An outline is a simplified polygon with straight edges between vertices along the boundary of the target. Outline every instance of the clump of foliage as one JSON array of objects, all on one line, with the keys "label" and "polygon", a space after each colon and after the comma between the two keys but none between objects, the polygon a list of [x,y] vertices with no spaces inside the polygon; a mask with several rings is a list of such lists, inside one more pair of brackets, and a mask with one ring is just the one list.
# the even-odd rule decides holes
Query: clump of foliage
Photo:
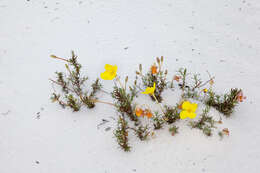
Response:
[{"label": "clump of foliage", "polygon": [[162,116],[157,112],[155,112],[155,114],[152,119],[154,128],[156,130],[161,129],[165,121],[164,121]]},{"label": "clump of foliage", "polygon": [[169,131],[171,134],[173,136],[178,133],[178,127],[174,125],[173,126],[169,128]]},{"label": "clump of foliage", "polygon": [[184,90],[185,88],[189,88],[189,87],[186,83],[186,79],[188,74],[187,71],[187,69],[185,68],[180,68],[178,72],[179,74],[178,79],[179,77],[178,81],[181,80],[181,83],[178,84],[181,89]]},{"label": "clump of foliage", "polygon": [[134,130],[135,134],[137,135],[139,139],[143,141],[146,140],[147,140],[147,139],[149,135],[150,134],[148,125],[145,126],[141,125],[136,128],[132,128],[130,129]]},{"label": "clump of foliage", "polygon": [[130,151],[131,147],[129,146],[128,139],[128,124],[124,117],[120,115],[118,119],[117,128],[114,132],[114,136],[116,137],[117,141],[117,142],[121,148],[125,151]]},{"label": "clump of foliage", "polygon": [[[216,94],[211,88],[214,82],[213,79],[216,77],[211,77],[211,76],[208,72],[209,78],[210,79],[205,82],[204,82],[199,78],[199,74],[194,74],[191,80],[192,82],[190,85],[187,81],[187,80],[190,74],[188,72],[187,74],[187,69],[183,68],[182,68],[178,70],[178,74],[179,76],[177,78],[179,83],[179,79],[180,81],[179,86],[183,91],[183,95],[181,96],[185,99],[186,98],[190,98],[205,102],[205,104],[211,106],[215,108],[226,116],[229,117],[232,113],[233,112],[235,107],[238,103],[238,96],[242,91],[241,89],[233,88],[235,89],[232,88],[229,93],[224,94],[223,96],[219,95]],[[203,87],[207,85],[208,84],[210,84],[209,89],[203,88],[205,89],[200,89]],[[207,97],[203,97],[202,98],[201,93],[205,93],[204,94],[203,96],[207,95]]]},{"label": "clump of foliage", "polygon": [[238,94],[243,90],[235,88],[233,89],[231,89],[229,93],[224,94],[224,96],[218,95],[212,91],[209,92],[209,96],[207,100],[205,102],[206,104],[215,108],[220,112],[224,114],[225,116],[230,117],[231,113],[233,112],[235,107],[238,103],[238,102],[237,98]]},{"label": "clump of foliage", "polygon": [[[118,111],[119,112],[122,114],[126,114],[131,120],[137,122],[138,120],[134,112],[134,108],[133,101],[134,99],[137,95],[137,90],[135,84],[133,87],[129,87],[130,92],[127,92],[126,87],[118,87],[119,86],[115,85],[112,93],[111,94],[115,101],[115,104],[114,104]],[[125,86],[128,80],[128,78],[126,78],[125,82]]]},{"label": "clump of foliage", "polygon": [[[209,79],[203,82],[199,74],[189,74],[186,68],[180,68],[177,73],[173,78],[171,82],[167,81],[167,77],[168,71],[162,68],[164,57],[156,58],[156,63],[153,64],[148,72],[143,73],[141,63],[139,69],[136,73],[136,79],[133,84],[127,87],[128,77],[125,78],[124,84],[121,83],[120,78],[117,73],[117,65],[106,64],[104,72],[99,76],[104,80],[114,80],[115,84],[110,94],[115,102],[111,103],[98,100],[96,95],[98,91],[104,91],[98,78],[91,84],[87,83],[88,77],[81,74],[81,64],[78,63],[77,56],[72,52],[71,58],[67,59],[62,58],[52,55],[51,57],[65,62],[66,72],[56,72],[56,78],[51,80],[53,84],[58,85],[61,92],[57,93],[55,89],[51,96],[52,101],[59,103],[63,108],[68,107],[75,111],[79,111],[82,105],[88,108],[93,108],[97,102],[109,104],[115,107],[118,113],[117,127],[113,132],[119,146],[125,151],[130,151],[131,148],[129,144],[128,134],[130,130],[142,141],[147,140],[150,136],[154,137],[154,130],[160,129],[169,126],[169,131],[173,136],[178,133],[179,127],[176,126],[177,122],[186,119],[193,119],[198,117],[198,121],[189,121],[190,128],[196,128],[200,130],[207,136],[211,136],[217,122],[208,114],[211,107],[215,108],[229,118],[238,102],[243,102],[244,97],[241,89],[232,89],[227,93],[223,95],[218,95],[212,91],[212,86],[214,83],[214,78],[208,73]],[[182,93],[179,101],[175,106],[171,106],[161,103],[163,99],[162,94],[167,88],[172,88],[173,92],[178,89]],[[139,91],[145,91],[141,94],[146,94],[150,96],[153,101],[155,101],[160,108],[160,113],[157,111],[153,111],[148,103],[139,104],[135,102],[135,98],[139,95]],[[198,106],[197,102],[203,103],[206,107],[199,116],[196,112]],[[218,133],[221,138],[225,135],[229,136],[229,130],[225,128]],[[222,123],[220,116],[219,123]]]},{"label": "clump of foliage", "polygon": [[62,92],[59,94],[56,93],[56,91],[52,93],[52,97],[51,98],[53,102],[58,102],[63,108],[68,107],[69,107],[74,111],[78,111],[82,105],[86,105],[88,108],[92,108],[95,106],[95,102],[97,102],[96,93],[101,90],[102,86],[98,78],[97,78],[93,84],[86,89],[85,84],[88,79],[88,77],[86,76],[82,76],[81,71],[81,64],[79,64],[77,58],[78,58],[72,50],[72,56],[68,59],[60,58],[54,55],[51,55],[52,58],[58,59],[63,61],[67,63],[65,65],[67,72],[68,73],[62,72],[56,72],[56,80],[50,79],[54,84],[60,86]]},{"label": "clump of foliage", "polygon": [[[142,68],[142,64],[139,64],[139,71],[136,71],[137,77],[137,78],[140,77],[142,82],[142,84],[141,85],[146,88],[148,87],[152,87],[155,82],[156,86],[156,89],[154,93],[154,94],[157,99],[159,103],[163,100],[161,95],[164,90],[167,89],[167,83],[168,85],[167,78],[168,70],[166,70],[162,69],[163,61],[163,56],[160,57],[162,58],[157,57],[156,59],[156,63],[155,63],[151,66],[149,71],[145,74],[143,74]],[[150,96],[153,101],[156,101],[154,97],[152,96]]]},{"label": "clump of foliage", "polygon": [[155,112],[153,117],[152,120],[154,128],[154,130],[157,130],[162,128],[164,123],[166,123],[170,124],[174,123],[178,120],[180,119],[179,112],[180,114],[179,107],[181,105],[177,104],[176,106],[172,107],[165,105],[164,106],[164,110],[163,114],[160,115],[157,111]]},{"label": "clump of foliage", "polygon": [[163,117],[165,121],[169,124],[171,124],[175,122],[180,119],[178,106],[180,105],[176,104],[178,105],[174,107],[170,107],[166,105],[164,106],[165,110],[164,117]]},{"label": "clump of foliage", "polygon": [[219,131],[218,134],[221,140],[222,138],[223,140],[224,135],[222,131]]},{"label": "clump of foliage", "polygon": [[190,124],[192,128],[196,128],[202,130],[205,135],[210,136],[212,135],[212,128],[215,128],[215,121],[212,117],[208,115],[210,108],[208,105],[203,111],[204,112],[200,115],[201,117],[198,121],[192,122],[190,122]]},{"label": "clump of foliage", "polygon": [[[206,86],[207,84],[213,85],[214,81],[212,80],[216,77],[211,77],[211,76],[208,72],[209,78],[210,79],[204,82],[202,80],[199,76],[201,75],[197,74],[193,74],[191,78],[190,76],[192,75],[189,73],[188,73],[186,68],[180,68],[178,71],[178,73],[174,78],[173,80],[177,80],[175,81],[179,82],[178,85],[183,92],[182,97],[185,98],[189,98],[201,101],[202,99],[201,97],[202,87]],[[191,82],[188,82],[188,79],[190,79]],[[206,93],[205,90],[204,93]]]}]

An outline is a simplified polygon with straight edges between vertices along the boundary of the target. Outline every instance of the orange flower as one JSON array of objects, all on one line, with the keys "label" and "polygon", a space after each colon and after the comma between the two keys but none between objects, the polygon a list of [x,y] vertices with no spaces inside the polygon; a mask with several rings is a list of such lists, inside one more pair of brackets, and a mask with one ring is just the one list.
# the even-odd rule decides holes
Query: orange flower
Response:
[{"label": "orange flower", "polygon": [[181,102],[178,106],[177,105],[178,109],[182,109],[182,103],[184,102]]},{"label": "orange flower", "polygon": [[149,118],[151,118],[153,115],[149,109],[145,109],[144,114],[146,116]]},{"label": "orange flower", "polygon": [[174,80],[178,82],[180,82],[178,81],[182,78],[179,76],[175,75],[173,79]]},{"label": "orange flower", "polygon": [[135,109],[135,113],[139,118],[139,116],[143,116],[144,113],[142,109],[141,108],[137,108]]},{"label": "orange flower", "polygon": [[156,65],[152,65],[151,68],[152,75],[153,74],[157,74],[157,66]]},{"label": "orange flower", "polygon": [[149,109],[142,110],[144,109],[141,108],[136,108],[135,111],[136,116],[140,117],[141,116],[148,116],[146,117],[151,118],[153,115]]},{"label": "orange flower", "polygon": [[236,99],[238,100],[236,101],[243,102],[244,98],[245,99],[247,98],[244,96],[242,91],[240,91],[237,95]]}]

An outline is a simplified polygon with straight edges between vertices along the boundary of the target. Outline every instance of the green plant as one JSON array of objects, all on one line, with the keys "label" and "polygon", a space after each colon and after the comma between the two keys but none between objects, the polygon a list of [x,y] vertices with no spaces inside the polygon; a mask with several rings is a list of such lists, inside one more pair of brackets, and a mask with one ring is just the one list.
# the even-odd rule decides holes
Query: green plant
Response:
[{"label": "green plant", "polygon": [[101,90],[102,86],[98,79],[96,79],[94,83],[89,87],[91,89],[85,89],[85,84],[89,77],[85,76],[81,76],[81,64],[78,63],[77,58],[78,58],[72,50],[72,55],[70,59],[68,59],[60,58],[54,55],[51,55],[52,58],[58,59],[66,62],[65,66],[68,73],[68,74],[63,73],[65,72],[56,72],[56,78],[55,80],[51,79],[50,80],[55,84],[61,87],[61,89],[62,93],[58,94],[57,95],[54,91],[51,98],[53,102],[57,101],[63,107],[69,107],[73,109],[73,111],[78,111],[83,104],[85,105],[89,108],[93,108],[98,101],[96,97],[96,93]]},{"label": "green plant", "polygon": [[215,122],[212,117],[208,115],[210,108],[208,105],[203,111],[204,112],[200,115],[201,117],[198,121],[192,122],[190,122],[190,124],[192,128],[196,128],[202,130],[205,135],[210,136],[212,135],[212,128],[215,128]]},{"label": "green plant", "polygon": [[164,108],[165,111],[163,119],[169,124],[171,124],[175,122],[180,119],[178,105],[179,107],[178,103],[175,107],[170,107],[166,105],[164,106],[165,110]]},{"label": "green plant", "polygon": [[155,114],[152,119],[154,128],[156,130],[161,129],[164,122],[163,118],[160,116],[158,112],[155,112]]},{"label": "green plant", "polygon": [[212,91],[209,92],[209,96],[204,103],[215,108],[220,112],[224,114],[225,116],[230,117],[231,113],[233,112],[235,107],[238,103],[238,102],[237,98],[238,94],[243,90],[235,88],[233,89],[231,89],[229,93],[224,94],[224,96],[218,95]]},{"label": "green plant", "polygon": [[[154,93],[154,94],[160,104],[162,100],[163,100],[161,95],[164,90],[167,89],[167,77],[168,71],[162,69],[163,61],[163,56],[160,58],[156,57],[156,63],[153,64],[155,65],[152,65],[149,71],[145,74],[143,74],[142,69],[142,64],[139,65],[139,71],[136,71],[137,77],[138,80],[138,75],[141,79],[142,83],[141,85],[146,88],[148,87],[152,87],[154,84],[155,82],[156,86],[156,89]],[[150,96],[153,101],[156,101],[154,97],[152,96]]]},{"label": "green plant", "polygon": [[169,128],[169,131],[172,135],[173,136],[178,133],[178,126],[177,128],[174,124],[173,126]]},{"label": "green plant", "polygon": [[128,139],[128,124],[124,117],[123,116],[119,116],[117,126],[117,128],[114,132],[114,136],[116,137],[117,141],[117,142],[121,148],[125,151],[130,151],[131,147],[129,146]]},{"label": "green plant", "polygon": [[218,134],[221,140],[223,139],[224,135],[222,131],[219,131]]},{"label": "green plant", "polygon": [[180,76],[181,81],[182,81],[179,85],[180,88],[184,91],[185,88],[189,88],[188,84],[187,86],[186,83],[186,79],[188,75],[187,70],[186,68],[180,68],[178,72],[178,73]]},{"label": "green plant", "polygon": [[[136,87],[135,85],[131,87],[130,88],[130,93],[127,93],[126,89],[121,87],[119,87],[116,85],[115,85],[112,93],[111,94],[112,98],[114,98],[115,102],[115,104],[114,104],[118,111],[119,112],[123,114],[125,114],[133,121],[138,121],[137,117],[135,116],[134,109],[133,99],[135,98],[137,94]],[[126,81],[127,83],[127,80]]]},{"label": "green plant", "polygon": [[[171,82],[167,81],[168,70],[162,69],[164,59],[156,57],[156,63],[153,64],[148,72],[143,73],[141,63],[139,66],[139,71],[136,71],[136,79],[133,85],[127,85],[128,77],[125,78],[125,83],[121,83],[120,77],[117,73],[117,65],[105,64],[105,71],[99,75],[104,80],[114,80],[115,84],[111,93],[105,92],[112,96],[114,103],[110,103],[98,100],[96,95],[100,91],[104,92],[98,78],[91,84],[88,83],[88,77],[82,75],[81,68],[83,67],[78,63],[77,56],[72,52],[71,58],[67,59],[51,55],[51,57],[65,62],[66,72],[56,72],[54,80],[50,79],[54,85],[59,86],[59,93],[54,89],[51,98],[53,102],[56,102],[64,108],[68,107],[75,111],[79,111],[82,106],[89,108],[93,108],[97,102],[113,105],[116,109],[118,117],[116,128],[113,133],[119,146],[125,151],[130,151],[131,148],[129,144],[128,133],[132,132],[142,141],[147,140],[150,136],[155,137],[153,130],[169,127],[169,131],[173,136],[178,133],[179,127],[176,126],[176,122],[188,118],[188,119],[199,118],[195,121],[188,121],[192,129],[196,128],[202,131],[207,136],[211,136],[217,122],[222,124],[221,117],[219,121],[215,121],[212,116],[208,116],[211,107],[215,108],[226,116],[229,117],[238,103],[243,101],[244,97],[241,89],[234,88],[224,95],[218,95],[212,91],[212,86],[214,83],[214,78],[208,72],[209,78],[205,83],[201,78],[199,74],[190,74],[186,68],[180,68],[177,73],[173,78]],[[179,90],[182,93],[180,98],[175,106],[170,106],[166,104],[162,104],[162,93],[170,87],[173,91]],[[148,103],[138,104],[137,98],[140,91],[145,91],[141,94],[146,94],[161,107],[160,113],[152,110],[152,106]],[[206,106],[201,114],[197,115],[198,102],[202,103]],[[225,128],[217,134],[222,138],[225,135],[229,136],[229,129]],[[175,81],[177,81],[177,87],[175,87]],[[210,84],[209,87],[205,85]]]},{"label": "green plant", "polygon": [[147,139],[149,135],[150,134],[148,125],[144,126],[141,125],[136,128],[132,128],[130,129],[134,130],[135,134],[137,135],[139,139],[143,141],[146,140],[147,140]]},{"label": "green plant", "polygon": [[211,76],[208,72],[209,78],[207,81],[203,82],[201,78],[200,77],[199,78],[200,74],[193,74],[193,76],[190,81],[192,82],[188,83],[187,80],[190,75],[187,73],[187,69],[180,68],[178,72],[182,81],[183,82],[179,84],[180,87],[183,91],[182,98],[185,99],[189,98],[194,99],[199,101],[203,101],[204,97],[201,96],[202,91],[205,94],[208,89],[206,88],[205,88],[202,90],[202,87],[206,86],[209,82],[210,86],[209,87],[210,89],[214,81],[212,80],[216,77],[211,77]]}]

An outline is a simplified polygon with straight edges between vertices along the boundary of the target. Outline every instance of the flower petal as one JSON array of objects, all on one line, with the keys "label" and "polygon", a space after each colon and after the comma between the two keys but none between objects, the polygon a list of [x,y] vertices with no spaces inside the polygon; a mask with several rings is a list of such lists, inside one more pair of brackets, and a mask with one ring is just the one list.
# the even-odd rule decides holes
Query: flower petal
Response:
[{"label": "flower petal", "polygon": [[117,65],[114,65],[112,69],[114,73],[116,73],[118,68]]},{"label": "flower petal", "polygon": [[192,112],[189,112],[187,116],[191,119],[194,119],[196,117],[196,113]]},{"label": "flower petal", "polygon": [[192,112],[195,112],[197,110],[197,106],[199,106],[195,103],[192,103],[190,108]]},{"label": "flower petal", "polygon": [[153,87],[147,87],[144,92],[141,93],[143,94],[153,94],[155,90],[155,82]]},{"label": "flower petal", "polygon": [[143,94],[149,94],[149,92],[148,88],[143,92],[141,93]]},{"label": "flower petal", "polygon": [[191,105],[192,104],[188,101],[184,101],[182,105],[182,109],[185,110],[186,110],[190,109]]},{"label": "flower petal", "polygon": [[150,88],[145,88],[147,89],[143,92],[141,93],[144,94],[150,94],[151,93]]},{"label": "flower petal", "polygon": [[105,67],[104,67],[106,71],[112,71],[113,65],[107,64],[106,63]]},{"label": "flower petal", "polygon": [[154,94],[155,88],[151,88],[150,93],[152,96]]},{"label": "flower petal", "polygon": [[116,73],[117,71],[117,65],[114,65],[106,64],[105,67],[104,67],[107,72]]},{"label": "flower petal", "polygon": [[149,94],[154,94],[155,89],[155,85],[156,85],[154,82],[153,87],[148,87],[147,89],[149,90]]},{"label": "flower petal", "polygon": [[111,73],[107,72],[102,72],[104,73],[101,73],[100,77],[104,80],[113,80],[115,78],[116,74]]},{"label": "flower petal", "polygon": [[184,110],[180,112],[180,118],[183,119],[187,118],[189,113],[190,112]]}]

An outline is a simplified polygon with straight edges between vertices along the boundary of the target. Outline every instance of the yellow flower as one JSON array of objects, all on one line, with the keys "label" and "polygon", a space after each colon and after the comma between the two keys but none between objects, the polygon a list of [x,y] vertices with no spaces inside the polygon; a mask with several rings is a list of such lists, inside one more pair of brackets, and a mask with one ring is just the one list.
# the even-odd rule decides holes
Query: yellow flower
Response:
[{"label": "yellow flower", "polygon": [[148,94],[153,95],[155,90],[155,84],[154,82],[153,87],[147,87],[145,91],[141,93],[144,94]]},{"label": "yellow flower", "polygon": [[114,65],[115,66],[107,64],[105,66],[105,72],[101,73],[100,77],[104,80],[112,80],[116,77],[117,73],[116,75],[117,71],[117,67],[118,66]]},{"label": "yellow flower", "polygon": [[202,90],[204,91],[202,92],[207,93],[208,91],[208,89],[206,88]]},{"label": "yellow flower", "polygon": [[184,101],[182,105],[182,110],[180,114],[180,118],[183,119],[187,118],[188,116],[191,120],[192,119],[196,117],[196,113],[195,112],[197,108],[197,104],[195,103],[191,103],[188,101]]}]

